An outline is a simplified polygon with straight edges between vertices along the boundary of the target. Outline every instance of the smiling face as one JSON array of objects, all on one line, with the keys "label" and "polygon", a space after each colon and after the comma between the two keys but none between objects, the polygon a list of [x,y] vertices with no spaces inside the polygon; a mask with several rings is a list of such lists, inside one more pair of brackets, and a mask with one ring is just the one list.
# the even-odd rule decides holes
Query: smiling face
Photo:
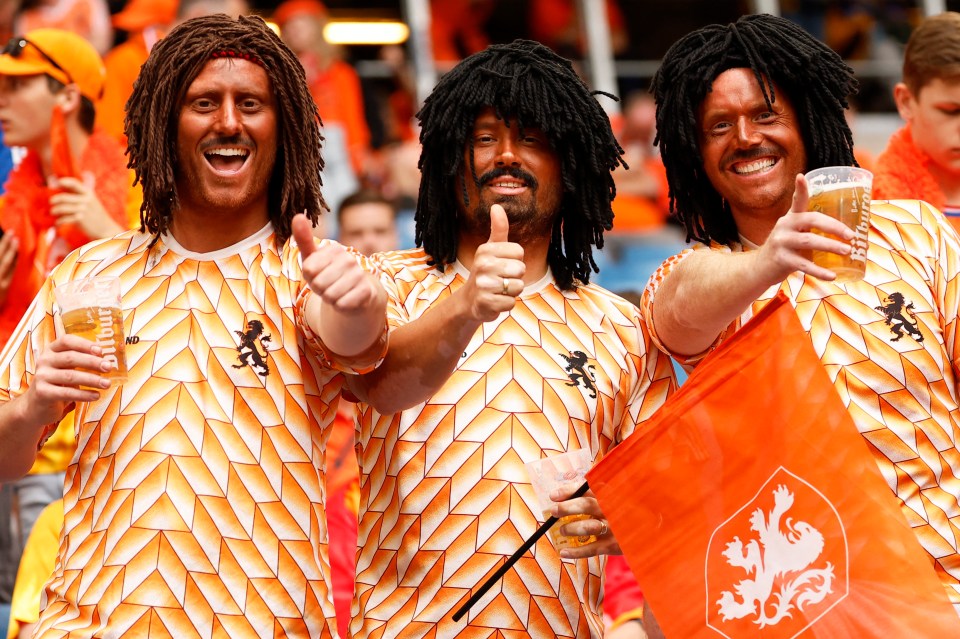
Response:
[{"label": "smiling face", "polygon": [[236,219],[250,219],[255,223],[265,224],[267,219],[268,189],[275,163],[278,139],[278,129],[275,99],[270,81],[265,70],[256,63],[237,58],[220,58],[209,61],[186,92],[180,111],[178,125],[178,162],[176,179],[181,211],[202,216],[221,214]]},{"label": "smiling face", "polygon": [[461,231],[488,238],[490,230],[490,205],[498,203],[504,207],[510,222],[510,240],[519,243],[548,236],[555,217],[559,212],[563,191],[560,161],[545,134],[538,129],[527,127],[521,132],[516,121],[508,122],[497,118],[493,109],[486,107],[477,115],[473,131],[473,165],[479,184],[478,188],[471,172],[469,144],[464,153],[464,179],[469,200],[469,207],[464,208],[461,197]]},{"label": "smiling face", "polygon": [[806,172],[807,159],[797,114],[785,92],[775,86],[776,101],[768,108],[756,78],[751,69],[735,68],[723,72],[717,77],[699,109],[699,141],[706,174],[719,195],[727,200],[741,234],[756,220],[770,226],[791,207],[796,174]]}]

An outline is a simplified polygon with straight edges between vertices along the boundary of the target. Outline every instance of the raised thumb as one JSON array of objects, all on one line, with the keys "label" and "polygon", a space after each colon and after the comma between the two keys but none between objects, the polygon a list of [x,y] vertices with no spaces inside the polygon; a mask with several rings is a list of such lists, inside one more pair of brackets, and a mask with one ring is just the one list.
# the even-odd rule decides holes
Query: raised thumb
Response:
[{"label": "raised thumb", "polygon": [[490,214],[491,231],[488,242],[507,242],[509,234],[509,221],[506,212],[500,204],[491,205]]},{"label": "raised thumb", "polygon": [[315,238],[312,231],[312,226],[310,220],[303,214],[301,213],[294,216],[291,223],[292,235],[299,249],[302,259],[306,258],[316,250],[316,245]]}]

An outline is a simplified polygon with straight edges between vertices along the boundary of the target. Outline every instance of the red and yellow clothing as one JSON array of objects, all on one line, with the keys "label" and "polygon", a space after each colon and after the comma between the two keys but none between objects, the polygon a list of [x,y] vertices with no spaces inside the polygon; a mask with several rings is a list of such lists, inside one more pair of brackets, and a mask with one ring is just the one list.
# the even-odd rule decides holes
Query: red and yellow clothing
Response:
[{"label": "red and yellow clothing", "polygon": [[[764,293],[744,315],[721,334],[714,348],[781,290],[790,298],[827,372],[900,504],[903,514],[927,552],[953,603],[960,608],[960,541],[956,532],[960,524],[960,417],[958,379],[960,352],[958,321],[960,293],[960,239],[938,211],[921,201],[872,202],[866,275],[862,281],[843,284],[824,281],[796,272]],[[653,340],[662,347],[650,314],[661,282],[672,268],[695,250],[742,251],[742,246],[699,245],[667,260],[652,277],[642,297],[642,311]],[[705,354],[677,360],[689,365],[698,362]]]},{"label": "red and yellow clothing", "polygon": [[[931,158],[916,145],[913,139],[909,125],[906,125],[892,135],[885,150],[879,155],[872,170],[874,174],[872,193],[873,199],[913,199],[924,200],[939,210],[944,211],[950,203],[946,202],[946,197],[941,187],[928,168]],[[960,215],[947,215],[947,219],[960,231]]]},{"label": "red and yellow clothing", "polygon": [[76,412],[78,451],[65,476],[64,527],[56,569],[46,589],[46,603],[36,636],[45,639],[70,636],[205,637],[330,637],[334,613],[328,590],[327,532],[323,504],[327,426],[333,418],[342,383],[337,364],[306,326],[301,312],[310,292],[302,282],[298,252],[290,241],[278,248],[270,224],[232,247],[202,255],[185,250],[169,235],[148,249],[152,236],[132,231],[82,247],[57,267],[0,358],[0,401],[22,395],[33,379],[37,354],[54,336],[52,287],[67,280],[93,275],[116,275],[121,281],[129,381],[103,392],[99,401],[79,406]]},{"label": "red and yellow clothing", "polygon": [[603,603],[603,610],[610,624],[607,630],[618,627],[624,623],[642,619],[644,598],[641,590],[624,556],[620,555],[613,555],[607,558],[606,567],[605,597]]},{"label": "red and yellow clothing", "polygon": [[[650,344],[635,306],[593,284],[561,291],[549,275],[524,289],[512,311],[484,324],[472,338],[448,381],[428,402],[395,415],[382,415],[361,402],[359,426],[361,489],[357,579],[351,630],[354,636],[389,639],[419,637],[600,637],[603,559],[563,560],[546,536],[458,623],[450,618],[455,609],[533,533],[544,518],[524,467],[524,463],[576,448],[588,449],[596,459],[628,435],[660,406],[676,385],[669,360]],[[458,263],[438,272],[421,249],[382,254],[391,325],[399,326],[415,319],[463,285],[469,274]]]}]

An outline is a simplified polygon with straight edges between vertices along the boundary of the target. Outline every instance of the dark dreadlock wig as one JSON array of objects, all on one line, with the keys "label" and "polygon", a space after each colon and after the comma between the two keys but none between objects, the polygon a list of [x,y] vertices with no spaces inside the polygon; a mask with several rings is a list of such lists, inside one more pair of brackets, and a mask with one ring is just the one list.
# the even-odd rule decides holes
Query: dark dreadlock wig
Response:
[{"label": "dark dreadlock wig", "polygon": [[[612,228],[611,202],[616,194],[611,172],[622,163],[622,151],[611,130],[609,120],[592,93],[574,71],[570,62],[537,42],[519,40],[507,45],[495,45],[465,59],[441,79],[420,111],[422,153],[419,164],[422,176],[416,215],[416,241],[440,267],[455,261],[458,247],[458,196],[465,207],[469,205],[463,174],[464,151],[471,142],[475,118],[483,108],[492,107],[498,116],[515,123],[519,128],[539,128],[546,135],[561,164],[564,193],[560,211],[553,226],[548,261],[558,285],[565,290],[589,281],[591,269],[597,270],[591,246],[603,247],[603,232]],[[469,170],[480,187],[472,165]]]},{"label": "dark dreadlock wig", "polygon": [[671,209],[685,225],[688,240],[728,244],[738,240],[738,232],[728,205],[714,189],[705,171],[699,145],[698,111],[714,81],[721,73],[733,68],[752,69],[769,108],[776,100],[775,87],[785,92],[796,109],[809,170],[825,166],[855,165],[852,135],[844,115],[848,96],[856,93],[858,85],[851,68],[833,51],[795,24],[785,19],[762,14],[745,16],[728,25],[711,25],[688,34],[671,46],[653,80],[652,89],[657,105],[657,139],[669,181]]},{"label": "dark dreadlock wig", "polygon": [[320,121],[315,104],[309,92],[303,69],[296,57],[262,19],[256,16],[233,18],[221,14],[188,20],[159,41],[142,67],[126,106],[125,133],[128,139],[129,167],[135,170],[136,178],[142,185],[141,228],[158,237],[166,231],[179,203],[176,185],[178,122],[182,102],[189,87],[210,60],[220,57],[236,57],[253,61],[263,67],[271,81],[277,105],[278,145],[274,170],[269,183],[269,214],[279,242],[285,242],[291,234],[291,220],[296,213],[305,211],[314,224],[323,208],[327,208],[320,191],[320,173],[322,169]]}]

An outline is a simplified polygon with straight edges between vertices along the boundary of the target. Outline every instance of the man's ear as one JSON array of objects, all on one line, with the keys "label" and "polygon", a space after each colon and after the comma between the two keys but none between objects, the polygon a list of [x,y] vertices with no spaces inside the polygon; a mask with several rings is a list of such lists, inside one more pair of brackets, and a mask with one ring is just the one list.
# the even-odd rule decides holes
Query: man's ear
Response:
[{"label": "man's ear", "polygon": [[895,85],[893,92],[895,102],[899,113],[902,119],[908,122],[912,121],[917,104],[917,99],[905,83],[901,82]]},{"label": "man's ear", "polygon": [[62,90],[57,93],[57,103],[65,115],[68,115],[79,111],[82,99],[82,96],[76,84],[70,84],[65,86]]}]

